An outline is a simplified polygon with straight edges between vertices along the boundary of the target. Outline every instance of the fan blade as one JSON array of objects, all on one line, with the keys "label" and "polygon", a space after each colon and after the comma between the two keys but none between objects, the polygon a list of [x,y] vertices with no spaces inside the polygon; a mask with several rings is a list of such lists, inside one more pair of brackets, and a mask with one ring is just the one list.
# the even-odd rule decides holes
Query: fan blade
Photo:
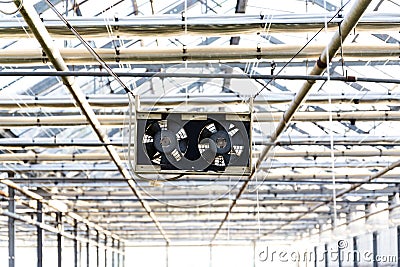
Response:
[{"label": "fan blade", "polygon": [[163,130],[167,130],[168,128],[168,121],[166,120],[162,120],[158,122],[161,129]]},{"label": "fan blade", "polygon": [[161,165],[162,159],[162,154],[158,152],[153,156],[152,161],[152,162],[156,164]]},{"label": "fan blade", "polygon": [[238,131],[239,133],[239,129],[233,124],[230,124],[228,129],[228,133],[232,138]]},{"label": "fan blade", "polygon": [[214,161],[214,165],[219,166],[226,166],[226,164],[225,164],[223,156],[219,155],[220,156],[215,157]]},{"label": "fan blade", "polygon": [[211,123],[207,125],[206,124],[205,129],[206,129],[211,133],[213,134],[217,132],[217,127],[215,123]]},{"label": "fan blade", "polygon": [[145,132],[148,135],[154,137],[154,136],[157,132],[161,131],[160,124],[159,126],[158,122],[154,122],[150,124],[147,128]]},{"label": "fan blade", "polygon": [[180,152],[176,149],[171,152],[171,156],[176,160],[174,161],[180,161],[182,158],[182,154],[181,156]]},{"label": "fan blade", "polygon": [[209,138],[216,132],[217,132],[216,128],[214,123],[209,123],[211,124],[208,124],[204,127],[203,128],[200,133],[199,137],[199,141],[203,140],[204,139]]},{"label": "fan blade", "polygon": [[244,150],[244,146],[240,145],[234,145],[232,148],[231,154],[233,155],[237,155],[235,156],[240,157]]},{"label": "fan blade", "polygon": [[154,140],[152,136],[145,134],[144,133],[143,139],[143,143],[153,143]]},{"label": "fan blade", "polygon": [[181,140],[186,139],[187,137],[186,131],[182,128],[176,133],[176,137],[178,141]]}]

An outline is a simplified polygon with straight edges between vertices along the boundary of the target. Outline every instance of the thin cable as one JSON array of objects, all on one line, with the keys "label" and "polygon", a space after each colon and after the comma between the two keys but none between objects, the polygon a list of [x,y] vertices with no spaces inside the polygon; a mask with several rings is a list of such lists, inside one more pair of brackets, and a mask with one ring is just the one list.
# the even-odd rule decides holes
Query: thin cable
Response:
[{"label": "thin cable", "polygon": [[184,34],[187,35],[187,0],[184,0]]},{"label": "thin cable", "polygon": [[[330,139],[330,154],[331,162],[332,178],[332,182],[333,190],[332,188],[333,210],[334,208],[333,215],[334,215],[333,220],[333,226],[336,227],[337,223],[337,213],[336,192],[336,186],[335,165],[334,143],[333,132],[333,120],[331,94],[331,92],[328,88],[328,101],[329,117],[330,131],[329,129]],[[325,82],[329,83],[330,79],[329,53],[326,53],[326,62],[328,62],[326,70],[327,74],[327,81]],[[328,31],[328,23],[326,15],[325,16],[325,33],[329,32]],[[324,0],[324,7],[326,10],[326,1]],[[326,49],[329,51],[329,42]]]},{"label": "thin cable", "polygon": [[[290,60],[284,64],[284,66],[279,70],[277,74],[273,75],[273,77],[253,96],[253,100],[254,99],[259,96],[262,91],[267,88],[270,83],[275,80],[275,76],[278,76],[294,59],[306,48],[316,36],[325,29],[325,25],[324,27],[320,28],[316,34],[309,40],[306,43],[294,56],[292,56]],[[325,22],[326,24],[331,22],[342,10],[342,9],[351,1],[349,0],[329,19],[330,20]]]},{"label": "thin cable", "polygon": [[[268,20],[266,21],[270,21],[268,23],[264,23],[263,31],[262,33],[266,34],[268,37],[270,30],[272,24],[273,14],[269,14],[271,15],[268,15]],[[251,77],[255,72],[255,68],[258,68],[260,61],[261,60],[256,60],[258,61],[253,62],[253,66],[250,69],[250,71],[249,76]],[[261,32],[259,35],[259,38],[262,42]],[[257,49],[259,49],[259,43],[257,46]],[[263,20],[265,20],[265,16],[264,15]],[[270,39],[271,38],[268,38],[268,42]],[[268,28],[267,26],[268,24]]]},{"label": "thin cable", "polygon": [[45,0],[46,2],[50,7],[56,14],[60,19],[71,31],[79,40],[92,55],[101,65],[115,80],[119,83],[126,93],[131,93],[131,91],[125,84],[107,64],[96,52],[82,37],[76,30],[64,17],[55,7],[49,0]]},{"label": "thin cable", "polygon": [[[257,220],[258,232],[259,240],[261,237],[261,227],[260,210],[260,205],[259,196],[259,192],[258,187],[260,186],[257,186],[256,193],[257,210]],[[257,176],[256,175],[256,185],[258,181]]]},{"label": "thin cable", "polygon": [[230,238],[230,208],[231,202],[230,204],[231,200],[231,189],[232,191],[231,184],[231,177],[229,177],[229,184],[228,201],[228,212],[227,229],[227,239],[229,242]]}]

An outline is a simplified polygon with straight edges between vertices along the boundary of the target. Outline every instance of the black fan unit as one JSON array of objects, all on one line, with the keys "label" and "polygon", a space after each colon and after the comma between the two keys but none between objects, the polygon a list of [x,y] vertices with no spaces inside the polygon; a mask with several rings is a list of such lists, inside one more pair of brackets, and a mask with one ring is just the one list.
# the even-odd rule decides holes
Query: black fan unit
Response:
[{"label": "black fan unit", "polygon": [[177,123],[170,119],[163,119],[161,120],[147,120],[144,133],[141,141],[148,159],[150,159],[151,163],[161,167],[161,169],[165,169],[172,170],[177,169],[176,164],[182,160],[187,149],[187,136],[185,130]]},{"label": "black fan unit", "polygon": [[220,113],[210,114],[188,113],[161,113],[153,112],[149,113],[139,112],[136,115],[135,173],[151,173],[180,174],[217,172],[221,174],[240,175],[251,173],[251,142],[250,138],[251,126],[251,113],[241,114],[224,114]]},{"label": "black fan unit", "polygon": [[[248,144],[247,131],[243,134],[238,126],[234,123],[228,121],[218,122],[210,118],[199,134],[198,145],[198,149],[201,155],[209,164],[208,170],[220,171],[224,171],[227,166],[242,165],[246,165],[249,158],[249,152],[245,148]],[[244,126],[242,131],[247,129]],[[245,154],[242,158],[243,153]]]}]

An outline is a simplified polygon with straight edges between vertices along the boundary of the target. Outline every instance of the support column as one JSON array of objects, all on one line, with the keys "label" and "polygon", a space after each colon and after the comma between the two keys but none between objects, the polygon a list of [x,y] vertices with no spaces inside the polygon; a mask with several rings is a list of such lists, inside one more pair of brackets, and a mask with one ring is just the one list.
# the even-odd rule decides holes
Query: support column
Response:
[{"label": "support column", "polygon": [[[8,239],[9,261],[9,267],[15,267],[15,219],[11,217],[8,217]],[[15,191],[13,188],[9,187],[8,189],[9,193],[8,210],[10,213],[15,214],[15,208],[16,210],[15,201]]]},{"label": "support column", "polygon": [[353,239],[353,255],[354,253],[353,257],[354,255],[353,263],[353,267],[358,267],[358,263],[360,259],[359,260],[358,251],[358,241],[357,236],[354,236]]},{"label": "support column", "polygon": [[400,226],[397,226],[397,257],[398,261],[397,266],[400,267]]},{"label": "support column", "polygon": [[73,241],[74,258],[74,267],[78,267],[78,239],[77,241],[78,233],[78,223],[76,219],[74,219],[74,237],[75,237]]},{"label": "support column", "polygon": [[112,236],[111,242],[112,254],[112,265],[110,266],[115,267],[115,252],[114,247],[115,249],[115,243],[114,245],[115,241],[115,240]]},{"label": "support column", "polygon": [[122,244],[122,267],[125,267],[125,244]]},{"label": "support column", "polygon": [[166,267],[169,267],[169,243],[167,243],[166,246]]},{"label": "support column", "polygon": [[58,267],[62,267],[62,257],[63,241],[63,237],[61,233],[63,227],[62,224],[62,214],[61,212],[57,212],[56,215],[56,219],[57,227],[59,231],[57,234],[57,244],[58,262]]},{"label": "support column", "polygon": [[120,260],[121,256],[121,249],[120,251],[121,247],[121,241],[119,240],[117,240],[117,246],[118,250],[117,257],[117,267],[121,267],[120,262],[121,264]]},{"label": "support column", "polygon": [[377,240],[378,234],[375,230],[375,232],[373,232],[373,267],[378,267],[378,262],[375,260],[377,257],[378,252],[377,251],[378,247],[377,249]]},{"label": "support column", "polygon": [[82,242],[78,242],[78,249],[79,251],[78,256],[79,262],[78,260],[79,264],[79,267],[83,266],[82,265],[82,256],[83,254],[82,249],[83,245],[82,247]]},{"label": "support column", "polygon": [[90,243],[89,245],[90,231],[89,227],[87,224],[86,235],[87,240],[86,245],[86,266],[89,267],[90,267]]},{"label": "support column", "polygon": [[[43,265],[43,236],[44,232],[41,226],[37,226],[37,267],[42,267]],[[37,203],[37,221],[40,223],[44,222],[43,221],[43,206],[42,202],[38,200]]]},{"label": "support column", "polygon": [[325,258],[325,267],[329,267],[328,251],[328,245],[327,242],[324,246],[325,252],[324,250]]},{"label": "support column", "polygon": [[[256,254],[257,256],[256,251],[256,241],[253,241],[253,258],[252,256],[253,260],[253,267],[256,267],[256,256],[257,258]],[[210,245],[210,254],[211,252],[211,243]],[[211,260],[210,263],[211,265]]]},{"label": "support column", "polygon": [[209,249],[209,267],[212,267],[212,244],[210,244]]},{"label": "support column", "polygon": [[108,261],[107,256],[107,247],[108,239],[106,234],[105,236],[105,241],[104,256],[104,266],[106,267],[108,266],[107,259]]},{"label": "support column", "polygon": [[99,267],[100,263],[99,245],[100,239],[100,235],[98,230],[96,230],[96,260],[97,264],[96,262],[97,265],[95,266]]},{"label": "support column", "polygon": [[314,261],[314,267],[317,267],[318,265],[318,253],[317,255],[318,251],[318,247],[316,246],[314,246],[314,258],[315,256]]}]

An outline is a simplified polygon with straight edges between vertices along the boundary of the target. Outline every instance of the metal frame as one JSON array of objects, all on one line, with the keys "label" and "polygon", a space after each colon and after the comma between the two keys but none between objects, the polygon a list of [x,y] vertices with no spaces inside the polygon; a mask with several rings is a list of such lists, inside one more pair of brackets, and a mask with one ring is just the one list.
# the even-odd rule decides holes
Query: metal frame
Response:
[{"label": "metal frame", "polygon": [[[120,86],[89,57],[89,53],[77,47],[63,47],[76,45],[69,32],[60,22],[48,19],[46,11],[42,14],[43,21],[36,19],[31,28],[38,30],[37,36],[48,49],[23,50],[18,44],[30,41],[15,20],[0,20],[0,36],[9,35],[2,39],[1,61],[16,69],[1,68],[0,131],[0,172],[14,172],[14,177],[0,178],[0,193],[6,206],[9,197],[2,188],[13,188],[16,193],[16,209],[12,212],[0,209],[0,236],[7,236],[5,218],[15,222],[15,240],[25,240],[23,232],[50,232],[45,241],[57,245],[57,236],[74,239],[74,266],[80,265],[83,243],[98,250],[104,248],[104,264],[124,265],[124,246],[139,243],[166,244],[173,245],[175,241],[195,241],[213,245],[222,241],[232,244],[236,242],[277,241],[291,243],[303,238],[317,236],[333,230],[332,156],[335,160],[336,210],[340,219],[337,227],[345,227],[352,222],[363,221],[370,216],[360,205],[387,204],[391,196],[399,190],[399,137],[397,133],[400,103],[397,74],[398,60],[398,18],[391,14],[365,14],[345,42],[347,14],[344,19],[338,14],[328,26],[327,39],[340,27],[328,49],[318,58],[325,45],[321,36],[296,56],[300,49],[285,33],[302,38],[323,27],[326,15],[296,14],[272,16],[224,15],[226,4],[216,0],[205,9],[217,13],[213,21],[210,16],[187,17],[187,32],[201,35],[182,38],[182,16],[120,17],[107,21],[98,17],[71,17],[71,12],[66,12],[67,17],[86,39],[90,37],[90,26],[94,31],[92,43],[99,47],[98,52],[131,88],[144,94],[141,98],[141,107],[167,110],[188,102],[202,108],[216,109],[221,103],[232,107],[255,95],[244,90],[228,92],[224,85],[250,80],[261,92],[254,100],[255,113],[261,126],[271,123],[276,127],[267,133],[254,129],[253,157],[258,160],[257,171],[250,177],[223,177],[211,174],[203,176],[191,175],[152,184],[127,172],[124,150],[127,144],[120,132],[128,100]],[[201,62],[191,65],[199,68],[206,63],[224,62],[237,68],[241,74],[227,73],[222,64],[216,73],[194,73],[184,70],[185,64],[195,61]],[[187,81],[189,95],[177,91],[159,100],[157,94],[163,83]],[[61,201],[68,206],[62,220],[65,229],[61,232],[50,223],[55,221],[51,214],[62,212],[54,200]],[[174,3],[162,11],[184,11],[184,3]],[[201,81],[206,78],[215,81],[215,89],[201,88]],[[128,27],[141,30],[147,37],[136,41],[137,31],[128,32]],[[272,59],[277,61],[276,71],[283,69],[287,71],[270,75]],[[193,0],[188,2],[188,9],[208,3]],[[153,29],[135,28],[141,21],[153,25]],[[47,8],[40,2],[29,16]],[[106,30],[106,26],[121,27],[110,35]],[[373,46],[362,45],[367,37],[375,41]],[[348,218],[355,209],[361,214],[359,218]],[[316,62],[317,66],[307,76],[305,70]],[[244,34],[233,43],[231,37],[240,32]],[[323,1],[316,1],[316,8],[322,12]],[[330,67],[330,76],[321,72],[326,65]],[[64,94],[65,87],[76,96],[72,98]],[[396,205],[378,211],[371,215],[392,210]],[[335,127],[332,139],[327,133],[330,127]],[[174,62],[183,63],[180,70],[172,66]],[[148,35],[166,29],[159,37]],[[116,9],[106,6],[106,16]],[[134,13],[141,13],[141,6],[133,7]],[[62,1],[52,1],[59,10]],[[43,221],[38,216],[43,205]],[[327,8],[338,5],[331,0]],[[28,200],[39,203],[35,208]],[[88,230],[97,233],[87,237]],[[230,31],[222,32],[227,26],[232,27]],[[21,35],[22,41],[11,39]],[[11,34],[8,25],[16,28]],[[176,73],[166,71],[162,68],[170,68]],[[46,70],[54,64],[56,70]],[[218,100],[209,103],[210,96]],[[47,34],[42,26],[49,26]],[[121,0],[116,6],[127,3]],[[269,31],[259,31],[270,26]],[[355,24],[353,19],[348,28]]]}]

